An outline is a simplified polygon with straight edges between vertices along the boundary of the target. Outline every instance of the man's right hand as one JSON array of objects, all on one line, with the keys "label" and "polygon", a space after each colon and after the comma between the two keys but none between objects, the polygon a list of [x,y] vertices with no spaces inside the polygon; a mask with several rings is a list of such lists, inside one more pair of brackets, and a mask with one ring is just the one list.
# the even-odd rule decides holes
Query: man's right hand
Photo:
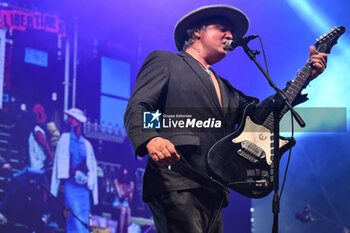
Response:
[{"label": "man's right hand", "polygon": [[180,155],[176,152],[175,145],[168,140],[160,137],[156,137],[152,139],[151,139],[146,146],[147,149],[149,154],[154,161],[155,162],[159,165],[162,166],[167,166],[175,162],[180,159]]}]

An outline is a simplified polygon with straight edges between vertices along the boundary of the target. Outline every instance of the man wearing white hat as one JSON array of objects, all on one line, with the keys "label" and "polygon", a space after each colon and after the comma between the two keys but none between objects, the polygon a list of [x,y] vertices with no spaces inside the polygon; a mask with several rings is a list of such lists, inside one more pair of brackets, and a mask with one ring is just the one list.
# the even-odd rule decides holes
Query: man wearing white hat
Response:
[{"label": "man wearing white hat", "polygon": [[[59,188],[60,181],[64,181],[65,199],[66,206],[72,209],[72,210],[84,223],[89,224],[89,214],[91,210],[90,202],[91,204],[90,193],[92,193],[93,201],[95,205],[98,203],[97,174],[97,165],[92,145],[90,143],[82,134],[82,124],[87,121],[84,114],[80,109],[74,108],[70,109],[63,112],[68,115],[68,121],[72,131],[68,133],[63,133],[58,142],[56,150],[52,176],[51,189],[52,194],[57,196]],[[70,214],[67,219],[66,227],[67,233],[86,233],[90,232],[88,229]]]},{"label": "man wearing white hat", "polygon": [[[134,90],[128,104],[124,119],[128,135],[136,154],[140,156],[150,155],[144,177],[143,199],[147,202],[152,212],[158,232],[164,233],[223,232],[222,217],[222,207],[228,204],[227,193],[209,188],[205,184],[187,178],[182,174],[174,171],[171,166],[181,157],[186,159],[191,166],[204,174],[211,175],[206,159],[207,152],[214,143],[232,131],[240,123],[243,108],[253,102],[257,103],[258,99],[247,96],[233,87],[228,81],[223,79],[212,70],[211,66],[224,58],[227,52],[224,44],[229,40],[242,38],[248,30],[249,21],[246,15],[238,9],[228,5],[214,5],[202,7],[191,12],[178,21],[174,31],[175,44],[180,53],[176,54],[164,51],[155,51],[148,55],[139,72]],[[176,129],[172,131],[164,128],[152,129],[145,129],[141,122],[145,122],[144,113],[154,112],[152,121],[158,117],[159,111],[164,115],[170,115],[175,108],[188,109],[195,109],[209,119],[219,119],[222,123],[222,130],[201,132],[193,129]],[[327,63],[325,54],[313,55],[310,59],[314,69],[309,79],[313,79],[323,72]],[[299,102],[306,101],[305,96],[299,95]],[[269,104],[269,99],[261,103]],[[313,53],[314,47],[309,50]],[[256,117],[262,117],[265,113]]]}]

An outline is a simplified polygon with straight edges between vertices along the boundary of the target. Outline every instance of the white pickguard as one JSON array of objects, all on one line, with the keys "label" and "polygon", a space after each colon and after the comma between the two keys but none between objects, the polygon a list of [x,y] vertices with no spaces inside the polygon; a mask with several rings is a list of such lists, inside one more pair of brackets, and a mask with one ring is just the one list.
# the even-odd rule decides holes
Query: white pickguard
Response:
[{"label": "white pickguard", "polygon": [[[259,125],[255,123],[251,120],[249,116],[247,116],[243,131],[242,132],[239,136],[232,140],[235,143],[240,143],[244,141],[248,141],[254,144],[259,147],[265,152],[266,156],[266,161],[268,165],[272,165],[271,152],[271,144],[273,141],[273,133],[268,129],[262,125]],[[289,142],[286,140],[282,140],[280,139],[279,145],[281,147],[287,144]]]}]

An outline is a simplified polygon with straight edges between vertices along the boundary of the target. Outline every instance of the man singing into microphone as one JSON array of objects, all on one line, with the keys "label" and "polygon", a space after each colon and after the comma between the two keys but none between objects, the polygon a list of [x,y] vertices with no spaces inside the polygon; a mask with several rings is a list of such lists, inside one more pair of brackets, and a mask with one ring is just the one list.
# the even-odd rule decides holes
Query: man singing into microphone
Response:
[{"label": "man singing into microphone", "polygon": [[[253,102],[258,103],[257,98],[249,97],[237,90],[226,80],[215,73],[211,66],[225,58],[227,51],[225,43],[230,40],[238,40],[244,36],[248,29],[249,23],[247,16],[237,8],[224,5],[214,5],[199,8],[186,15],[176,24],[174,32],[176,48],[180,51],[176,54],[164,51],[155,51],[148,55],[139,72],[134,90],[128,104],[124,119],[129,138],[135,151],[138,156],[150,155],[144,177],[143,199],[149,206],[152,212],[157,230],[162,233],[179,232],[183,233],[204,232],[223,232],[222,209],[228,202],[227,193],[208,187],[203,183],[187,178],[173,169],[171,165],[182,157],[186,159],[191,167],[207,175],[211,175],[207,165],[206,158],[207,152],[214,143],[229,133],[227,129],[233,130],[235,125],[240,123],[242,115],[242,108]],[[154,129],[143,129],[143,116],[145,112],[160,112],[164,115],[174,108],[191,109],[198,109],[210,119],[220,119],[225,130],[201,132],[194,129],[169,131],[162,128]],[[309,57],[314,68],[309,80],[313,79],[323,72],[327,63],[326,55],[320,53]],[[270,97],[258,105],[267,108],[271,101]],[[297,99],[299,103],[306,100],[305,96],[299,95]],[[261,112],[256,116],[259,120],[267,114]],[[312,55],[316,48],[311,47],[310,52]]]}]

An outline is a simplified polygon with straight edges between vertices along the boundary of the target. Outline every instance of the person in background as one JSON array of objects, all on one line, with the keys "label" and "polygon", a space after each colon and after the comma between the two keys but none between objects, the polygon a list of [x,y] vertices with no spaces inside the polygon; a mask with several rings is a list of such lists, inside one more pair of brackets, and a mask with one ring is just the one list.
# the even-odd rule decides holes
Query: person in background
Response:
[{"label": "person in background", "polygon": [[30,168],[36,170],[40,170],[44,168],[46,163],[51,163],[53,160],[51,151],[48,143],[46,139],[46,134],[44,130],[46,127],[46,114],[44,108],[41,104],[34,104],[33,111],[36,117],[36,124],[33,130],[30,134],[28,140],[28,152],[29,156]]},{"label": "person in background", "polygon": [[124,168],[122,172],[122,176],[114,180],[115,189],[116,191],[116,196],[112,206],[120,210],[119,227],[119,233],[127,233],[128,226],[130,225],[131,221],[131,210],[130,205],[132,201],[134,188],[134,182],[131,180],[129,178],[128,170]]},{"label": "person in background", "polygon": [[97,164],[93,148],[90,142],[83,136],[82,127],[83,123],[86,122],[86,118],[83,112],[80,109],[72,108],[63,112],[68,116],[68,121],[71,131],[61,135],[56,148],[51,184],[51,192],[54,196],[58,196],[59,185],[62,180],[64,184],[65,196],[65,205],[87,225],[85,226],[80,222],[71,214],[67,217],[66,228],[66,233],[88,233],[89,229],[86,228],[89,222],[89,215],[91,211],[91,200],[96,205],[98,202]]},{"label": "person in background", "polygon": [[[5,194],[3,201],[0,206],[0,222],[4,224],[9,220],[5,217],[8,212],[9,214],[13,202],[21,202],[24,195],[26,196],[37,195],[29,192],[35,184],[41,184],[48,185],[48,181],[46,175],[46,170],[52,163],[52,154],[46,138],[45,128],[46,120],[46,113],[44,107],[40,104],[35,104],[32,109],[32,113],[34,113],[35,119],[35,125],[30,122],[21,122],[17,123],[15,128],[20,132],[25,130],[23,129],[28,127],[29,135],[27,139],[28,146],[27,150],[23,150],[29,155],[23,160],[29,161],[27,165],[21,170],[13,175],[13,177]],[[6,163],[3,165],[9,169],[10,163]],[[38,208],[36,214],[42,210],[42,208]],[[42,201],[46,201],[45,193]],[[36,220],[40,221],[39,216]],[[24,133],[18,133],[23,136]],[[25,118],[22,120],[29,119],[30,118]]]}]

